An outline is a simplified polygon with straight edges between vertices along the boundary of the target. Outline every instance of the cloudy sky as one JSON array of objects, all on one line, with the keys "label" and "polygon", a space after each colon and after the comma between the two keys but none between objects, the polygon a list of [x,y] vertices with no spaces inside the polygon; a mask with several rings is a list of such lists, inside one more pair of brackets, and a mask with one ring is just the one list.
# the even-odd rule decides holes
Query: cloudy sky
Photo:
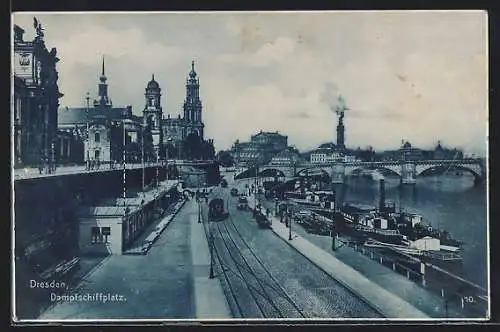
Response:
[{"label": "cloudy sky", "polygon": [[[434,146],[439,139],[444,145],[461,147],[470,153],[485,155],[487,134],[487,15],[482,12],[339,12],[279,13],[227,13],[157,13],[103,14],[35,13],[44,28],[47,47],[56,47],[61,60],[58,65],[60,90],[66,95],[60,100],[61,106],[83,106],[86,92],[96,95],[102,56],[105,55],[110,97],[116,106],[132,105],[135,113],[140,114],[144,106],[144,89],[153,74],[162,87],[164,114],[179,115],[185,94],[185,81],[192,60],[196,60],[196,69],[200,78],[206,135],[215,139],[216,149],[226,149],[237,139],[243,141],[258,130],[277,131],[288,135],[290,144],[302,149],[308,149],[328,141],[335,141],[336,115],[331,110],[340,94],[349,109],[345,113],[346,145],[352,147],[372,145],[377,150],[399,147],[403,138],[422,148]],[[26,30],[25,39],[34,37],[33,14],[14,14],[13,22]]]}]

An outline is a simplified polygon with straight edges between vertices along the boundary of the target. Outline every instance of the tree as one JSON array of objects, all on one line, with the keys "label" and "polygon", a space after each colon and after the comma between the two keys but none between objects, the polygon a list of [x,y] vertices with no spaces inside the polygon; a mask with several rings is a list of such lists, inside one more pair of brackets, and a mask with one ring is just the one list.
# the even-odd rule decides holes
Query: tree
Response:
[{"label": "tree", "polygon": [[228,151],[222,150],[217,153],[217,157],[216,158],[220,165],[224,167],[230,167],[234,165],[234,160],[232,156]]},{"label": "tree", "polygon": [[168,143],[165,145],[166,157],[169,159],[176,159],[178,156],[178,150],[172,143]]},{"label": "tree", "polygon": [[186,138],[184,144],[184,149],[187,159],[200,159],[202,150],[202,142],[200,138],[197,134],[198,133],[190,133]]}]

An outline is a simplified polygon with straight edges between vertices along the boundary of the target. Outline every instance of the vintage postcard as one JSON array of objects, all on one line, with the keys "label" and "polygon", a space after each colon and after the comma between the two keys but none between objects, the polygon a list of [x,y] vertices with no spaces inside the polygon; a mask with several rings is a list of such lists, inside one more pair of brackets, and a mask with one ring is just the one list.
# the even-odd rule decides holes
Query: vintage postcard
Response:
[{"label": "vintage postcard", "polygon": [[12,240],[12,317],[15,322],[183,321],[196,320],[339,320],[358,321],[407,320],[424,321],[487,320],[490,316],[488,205],[488,58],[487,13],[482,11],[326,11],[322,12],[92,12],[70,13],[48,12],[16,13],[12,14]]}]

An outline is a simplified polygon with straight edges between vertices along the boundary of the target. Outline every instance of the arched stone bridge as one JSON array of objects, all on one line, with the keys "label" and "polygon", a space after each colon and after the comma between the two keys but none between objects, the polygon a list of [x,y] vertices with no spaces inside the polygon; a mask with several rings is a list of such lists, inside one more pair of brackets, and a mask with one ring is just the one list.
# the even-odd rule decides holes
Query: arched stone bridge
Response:
[{"label": "arched stone bridge", "polygon": [[[474,176],[476,184],[482,181],[486,178],[485,168],[482,160],[478,159],[465,159],[461,160],[437,160],[403,161],[355,162],[319,163],[312,164],[303,162],[294,164],[290,163],[273,163],[259,167],[258,172],[259,176],[269,177],[278,176],[289,178],[297,176],[320,172],[329,176],[332,182],[337,183],[343,183],[344,179],[359,170],[379,170],[391,173],[400,177],[402,183],[410,184],[415,183],[418,176],[437,170],[442,170],[465,171],[470,173]],[[235,175],[235,179],[255,176],[256,169],[243,169]]]}]

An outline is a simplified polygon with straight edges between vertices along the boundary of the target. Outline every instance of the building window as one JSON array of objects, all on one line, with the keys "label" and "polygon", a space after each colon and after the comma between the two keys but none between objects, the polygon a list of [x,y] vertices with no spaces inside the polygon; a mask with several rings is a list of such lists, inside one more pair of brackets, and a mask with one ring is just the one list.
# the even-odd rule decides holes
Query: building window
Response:
[{"label": "building window", "polygon": [[109,243],[108,238],[111,235],[110,231],[110,227],[103,227],[101,228],[101,232],[103,239],[103,243]]},{"label": "building window", "polygon": [[100,227],[92,227],[91,232],[91,241],[93,244],[96,243],[100,243],[101,241],[101,231]]},{"label": "building window", "polygon": [[92,227],[91,232],[91,241],[93,244],[104,243],[109,243],[109,238],[111,234],[110,231],[110,227]]},{"label": "building window", "polygon": [[100,141],[100,135],[99,133],[95,133],[94,141],[97,143],[101,142]]},{"label": "building window", "polygon": [[95,158],[97,161],[100,157],[100,151],[99,150],[95,150]]}]

